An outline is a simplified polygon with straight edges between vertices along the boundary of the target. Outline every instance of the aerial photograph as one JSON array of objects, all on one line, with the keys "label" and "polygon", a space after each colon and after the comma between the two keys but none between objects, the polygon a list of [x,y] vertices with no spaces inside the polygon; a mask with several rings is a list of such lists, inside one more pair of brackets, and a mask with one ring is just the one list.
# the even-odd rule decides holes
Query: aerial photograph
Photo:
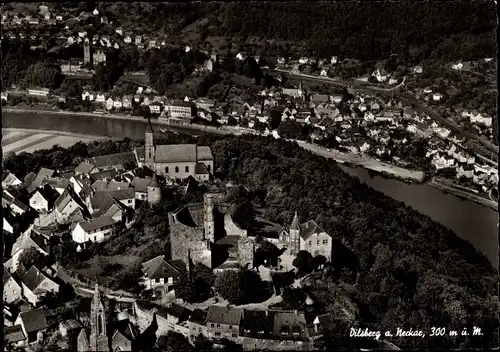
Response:
[{"label": "aerial photograph", "polygon": [[153,351],[184,352],[444,350],[491,350],[499,348],[498,130],[497,1],[348,1],[318,2],[295,1],[173,2],[1,2],[2,223],[4,352],[84,352]]}]

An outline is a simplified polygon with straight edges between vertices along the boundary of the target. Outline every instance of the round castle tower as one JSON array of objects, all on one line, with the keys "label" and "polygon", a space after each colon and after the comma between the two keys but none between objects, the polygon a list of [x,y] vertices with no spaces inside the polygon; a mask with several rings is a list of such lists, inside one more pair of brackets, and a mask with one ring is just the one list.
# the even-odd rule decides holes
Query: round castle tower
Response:
[{"label": "round castle tower", "polygon": [[147,187],[147,199],[149,204],[156,204],[160,202],[161,200],[161,189],[160,185],[157,180],[156,175],[154,173],[150,183]]}]

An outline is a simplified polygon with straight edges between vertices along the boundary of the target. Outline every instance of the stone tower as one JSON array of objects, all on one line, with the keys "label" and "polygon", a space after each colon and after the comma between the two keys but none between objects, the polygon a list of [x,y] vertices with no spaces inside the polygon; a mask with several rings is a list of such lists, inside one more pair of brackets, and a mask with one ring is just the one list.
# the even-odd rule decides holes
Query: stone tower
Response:
[{"label": "stone tower", "polygon": [[290,236],[290,250],[291,254],[296,254],[300,249],[300,229],[298,217],[297,212],[295,212],[295,214],[291,224],[289,232]]},{"label": "stone tower", "polygon": [[149,204],[151,205],[159,203],[161,200],[161,187],[157,180],[156,175],[154,173],[150,183],[147,187],[147,199]]},{"label": "stone tower", "polygon": [[148,121],[148,125],[146,129],[145,138],[145,165],[152,170],[155,171],[155,156],[154,135],[153,130],[150,121]]},{"label": "stone tower", "polygon": [[90,43],[87,42],[83,44],[84,50],[84,64],[90,63],[92,62],[92,58],[91,51]]},{"label": "stone tower", "polygon": [[108,336],[107,337],[106,326],[107,324],[105,311],[104,306],[100,297],[99,288],[97,283],[95,289],[94,296],[91,305],[91,312],[90,316],[91,332],[89,338],[89,346],[91,351],[97,351],[101,352],[105,351],[109,351]]},{"label": "stone tower", "polygon": [[205,240],[210,242],[214,242],[215,236],[215,220],[214,211],[217,204],[221,202],[224,198],[224,193],[206,193],[204,196],[204,230]]}]

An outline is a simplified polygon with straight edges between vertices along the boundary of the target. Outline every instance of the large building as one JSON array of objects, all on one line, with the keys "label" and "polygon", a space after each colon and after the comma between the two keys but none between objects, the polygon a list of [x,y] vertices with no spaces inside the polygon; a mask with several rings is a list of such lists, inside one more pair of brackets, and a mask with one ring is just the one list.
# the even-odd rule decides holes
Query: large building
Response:
[{"label": "large building", "polygon": [[168,177],[174,179],[184,179],[190,176],[194,177],[197,181],[208,181],[214,167],[213,162],[213,157],[209,146],[198,146],[194,144],[162,145],[155,146],[154,142],[153,131],[150,125],[148,125],[145,136],[145,147],[141,148],[136,148],[134,151],[138,165],[147,167],[154,171],[159,175]]}]

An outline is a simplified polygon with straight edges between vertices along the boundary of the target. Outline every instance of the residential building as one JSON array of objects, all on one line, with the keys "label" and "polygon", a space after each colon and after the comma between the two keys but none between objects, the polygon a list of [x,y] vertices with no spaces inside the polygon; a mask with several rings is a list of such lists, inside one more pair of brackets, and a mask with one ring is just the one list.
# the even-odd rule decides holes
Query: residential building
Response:
[{"label": "residential building", "polygon": [[58,222],[62,223],[66,222],[73,213],[79,209],[81,209],[86,215],[88,212],[85,205],[79,197],[74,191],[71,187],[67,187],[63,193],[59,197],[55,202],[55,212],[56,218]]},{"label": "residential building", "polygon": [[304,313],[296,310],[291,312],[283,311],[274,311],[273,327],[272,331],[275,338],[277,337],[281,340],[306,341],[309,339],[309,335],[306,322]]},{"label": "residential building", "polygon": [[206,320],[208,312],[199,308],[195,308],[192,312],[190,317],[188,321],[189,331],[189,338],[192,343],[196,340],[199,335],[207,336]]},{"label": "residential building", "polygon": [[19,265],[19,258],[21,254],[25,250],[32,247],[44,256],[48,256],[50,252],[50,247],[48,239],[40,233],[36,231],[33,231],[35,225],[31,225],[16,241],[13,246],[11,252],[11,258],[4,264],[10,272],[14,272],[18,269]]},{"label": "residential building", "polygon": [[100,242],[104,240],[108,237],[113,234],[117,227],[118,223],[110,216],[102,216],[78,223],[72,232],[72,238],[74,242],[81,243],[85,243],[89,241],[94,242]]},{"label": "residential building", "polygon": [[4,326],[4,342],[6,351],[14,350],[14,348],[21,348],[25,346],[26,342],[26,337],[23,332],[22,325],[15,325],[13,326]]},{"label": "residential building", "polygon": [[36,88],[32,89],[28,89],[28,95],[33,96],[47,97],[49,94],[49,89],[47,88]]},{"label": "residential building", "polygon": [[59,285],[56,283],[41,271],[34,266],[30,266],[32,267],[23,275],[22,280],[22,288],[24,297],[35,307],[39,304],[48,293],[59,293]]},{"label": "residential building", "polygon": [[40,188],[36,190],[34,194],[30,197],[29,202],[30,206],[38,212],[41,213],[46,213],[52,210],[54,206],[56,199],[61,195],[55,190],[46,184],[45,186]]},{"label": "residential building", "polygon": [[20,186],[22,183],[22,181],[17,178],[15,174],[11,173],[10,173],[3,179],[2,183],[2,187],[5,188],[14,186]]},{"label": "residential building", "polygon": [[136,200],[140,200],[142,201],[147,200],[147,194],[148,196],[147,189],[150,182],[150,181],[151,180],[142,178],[136,177],[132,180],[131,184],[134,190],[134,195]]},{"label": "residential building", "polygon": [[181,275],[181,274],[185,269],[185,264],[178,261],[173,262],[166,261],[163,255],[161,255],[142,263],[143,279],[146,289],[154,289],[160,287],[164,290],[165,293],[170,291],[174,283]]},{"label": "residential building", "polygon": [[[135,168],[135,156],[133,152],[125,152],[123,153],[118,153],[99,156],[93,157],[86,160],[86,162],[90,164],[95,166],[99,171],[104,171],[112,169],[119,170],[124,170],[126,165],[130,165]],[[93,176],[97,176],[97,173],[92,173],[91,178]]]},{"label": "residential building", "polygon": [[42,185],[43,181],[48,178],[52,177],[55,172],[54,170],[49,169],[45,168],[41,168],[40,170],[32,180],[31,182],[24,182],[27,187],[28,192],[31,193],[33,192]]},{"label": "residential building", "polygon": [[207,337],[210,339],[220,339],[224,338],[233,339],[240,337],[240,325],[241,325],[244,313],[243,309],[226,306],[214,306],[209,307],[206,319],[207,333]]},{"label": "residential building", "polygon": [[131,95],[124,95],[122,99],[122,104],[123,108],[129,109],[132,108],[132,102],[133,96]]},{"label": "residential building", "polygon": [[3,272],[3,302],[9,304],[16,301],[22,297],[22,288],[19,283],[15,280],[4,265]]},{"label": "residential building", "polygon": [[129,208],[134,209],[136,208],[135,199],[135,193],[134,189],[130,188],[126,189],[123,189],[111,191],[108,190],[108,194],[113,198],[118,201],[125,206]]},{"label": "residential building", "polygon": [[151,113],[156,114],[160,114],[162,110],[163,104],[157,101],[153,101],[153,102],[149,104],[149,108]]},{"label": "residential building", "polygon": [[165,111],[168,115],[168,117],[186,119],[191,118],[192,114],[191,104],[186,102],[177,102],[175,103],[167,103],[165,106]]},{"label": "residential building", "polygon": [[46,318],[44,314],[41,310],[30,310],[28,311],[21,312],[15,322],[16,325],[20,325],[22,329],[23,333],[26,338],[28,343],[30,343],[43,340],[43,333],[47,330],[48,326]]}]

